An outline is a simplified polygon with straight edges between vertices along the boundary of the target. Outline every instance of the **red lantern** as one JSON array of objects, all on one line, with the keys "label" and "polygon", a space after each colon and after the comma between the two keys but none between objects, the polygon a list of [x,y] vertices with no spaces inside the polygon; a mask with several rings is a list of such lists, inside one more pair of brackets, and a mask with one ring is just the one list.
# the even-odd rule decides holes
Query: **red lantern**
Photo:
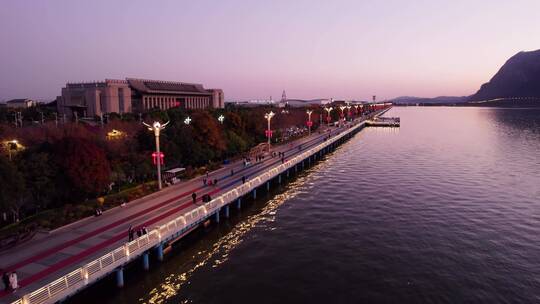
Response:
[{"label": "red lantern", "polygon": [[314,124],[313,123],[312,121],[307,121],[307,126],[310,127]]},{"label": "red lantern", "polygon": [[266,137],[272,138],[273,132],[272,130],[265,130],[265,133]]},{"label": "red lantern", "polygon": [[[153,164],[156,165],[157,165],[157,152],[153,152],[152,154]],[[160,165],[163,165],[164,163],[164,154],[161,152],[160,151],[159,157]]]}]

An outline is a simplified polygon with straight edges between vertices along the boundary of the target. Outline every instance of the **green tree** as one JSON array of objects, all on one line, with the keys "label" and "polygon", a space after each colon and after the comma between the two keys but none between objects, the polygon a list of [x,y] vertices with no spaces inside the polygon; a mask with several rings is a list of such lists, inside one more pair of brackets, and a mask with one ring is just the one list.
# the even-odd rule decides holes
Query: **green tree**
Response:
[{"label": "green tree", "polygon": [[233,131],[226,131],[227,151],[227,156],[231,156],[240,154],[248,149],[248,144],[242,137],[238,135]]},{"label": "green tree", "polygon": [[57,173],[57,168],[47,153],[34,151],[28,151],[23,154],[20,159],[19,167],[25,179],[28,196],[32,198],[32,202],[37,206],[42,208],[46,208],[54,197],[55,191],[55,185],[54,180]]},{"label": "green tree", "polygon": [[0,208],[5,211],[10,212],[13,216],[14,221],[18,221],[19,219],[21,209],[25,202],[24,198],[25,184],[23,175],[17,170],[16,166],[2,155],[0,155]]}]

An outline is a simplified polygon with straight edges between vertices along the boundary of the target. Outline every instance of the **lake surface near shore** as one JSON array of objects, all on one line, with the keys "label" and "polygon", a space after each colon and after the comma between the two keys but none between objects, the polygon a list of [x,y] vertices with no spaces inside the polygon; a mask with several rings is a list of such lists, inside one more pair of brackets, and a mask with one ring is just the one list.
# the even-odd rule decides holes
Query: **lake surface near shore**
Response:
[{"label": "lake surface near shore", "polygon": [[385,116],[400,116],[401,128],[366,128],[319,163],[296,176],[292,182],[258,198],[228,220],[193,235],[170,254],[162,264],[152,261],[149,273],[137,270],[126,276],[126,286],[120,290],[113,288],[113,282],[99,284],[71,299],[73,303],[349,303],[536,303],[540,302],[540,109],[459,108],[455,107],[395,107]]}]

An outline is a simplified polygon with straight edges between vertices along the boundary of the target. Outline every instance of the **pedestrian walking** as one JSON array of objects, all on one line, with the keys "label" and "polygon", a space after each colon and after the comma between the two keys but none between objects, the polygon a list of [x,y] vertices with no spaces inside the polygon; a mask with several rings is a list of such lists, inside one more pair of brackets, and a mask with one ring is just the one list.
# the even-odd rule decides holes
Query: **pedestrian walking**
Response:
[{"label": "pedestrian walking", "polygon": [[134,237],[134,232],[132,227],[131,224],[128,230],[128,238],[129,242],[133,241]]},{"label": "pedestrian walking", "polygon": [[242,183],[245,184],[246,180],[245,176],[242,176]]},{"label": "pedestrian walking", "polygon": [[207,184],[207,179],[205,178],[203,178],[203,185],[206,186]]},{"label": "pedestrian walking", "polygon": [[9,291],[10,289],[10,282],[9,278],[10,274],[9,272],[3,272],[2,276],[2,280],[4,285],[4,289],[5,291]]},{"label": "pedestrian walking", "polygon": [[136,233],[137,235],[137,237],[141,237],[142,235],[142,229],[138,229]]},{"label": "pedestrian walking", "polygon": [[281,159],[283,165],[285,161],[285,158],[283,157]]},{"label": "pedestrian walking", "polygon": [[230,171],[230,175],[233,176],[234,174],[234,169],[231,169]]},{"label": "pedestrian walking", "polygon": [[148,233],[146,226],[143,226],[142,229],[142,234],[145,235]]},{"label": "pedestrian walking", "polygon": [[217,186],[218,181],[219,180],[215,179],[213,181],[214,186]]},{"label": "pedestrian walking", "polygon": [[193,205],[194,203],[195,205],[196,201],[197,195],[194,191],[192,194]]}]

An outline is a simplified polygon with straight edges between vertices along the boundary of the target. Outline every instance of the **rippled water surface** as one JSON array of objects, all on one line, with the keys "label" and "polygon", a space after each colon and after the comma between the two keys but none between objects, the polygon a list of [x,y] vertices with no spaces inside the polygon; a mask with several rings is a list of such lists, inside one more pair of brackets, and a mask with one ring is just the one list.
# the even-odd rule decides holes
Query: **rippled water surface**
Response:
[{"label": "rippled water surface", "polygon": [[126,281],[126,287],[121,291],[102,289],[103,302],[194,303],[386,303],[390,302],[403,303],[540,303],[540,109],[426,108],[393,108],[387,115],[401,117],[401,129],[367,128],[315,166],[299,175],[291,184],[256,202],[226,222],[201,234],[188,244],[183,244],[162,264],[154,267],[148,275],[137,275]]}]

